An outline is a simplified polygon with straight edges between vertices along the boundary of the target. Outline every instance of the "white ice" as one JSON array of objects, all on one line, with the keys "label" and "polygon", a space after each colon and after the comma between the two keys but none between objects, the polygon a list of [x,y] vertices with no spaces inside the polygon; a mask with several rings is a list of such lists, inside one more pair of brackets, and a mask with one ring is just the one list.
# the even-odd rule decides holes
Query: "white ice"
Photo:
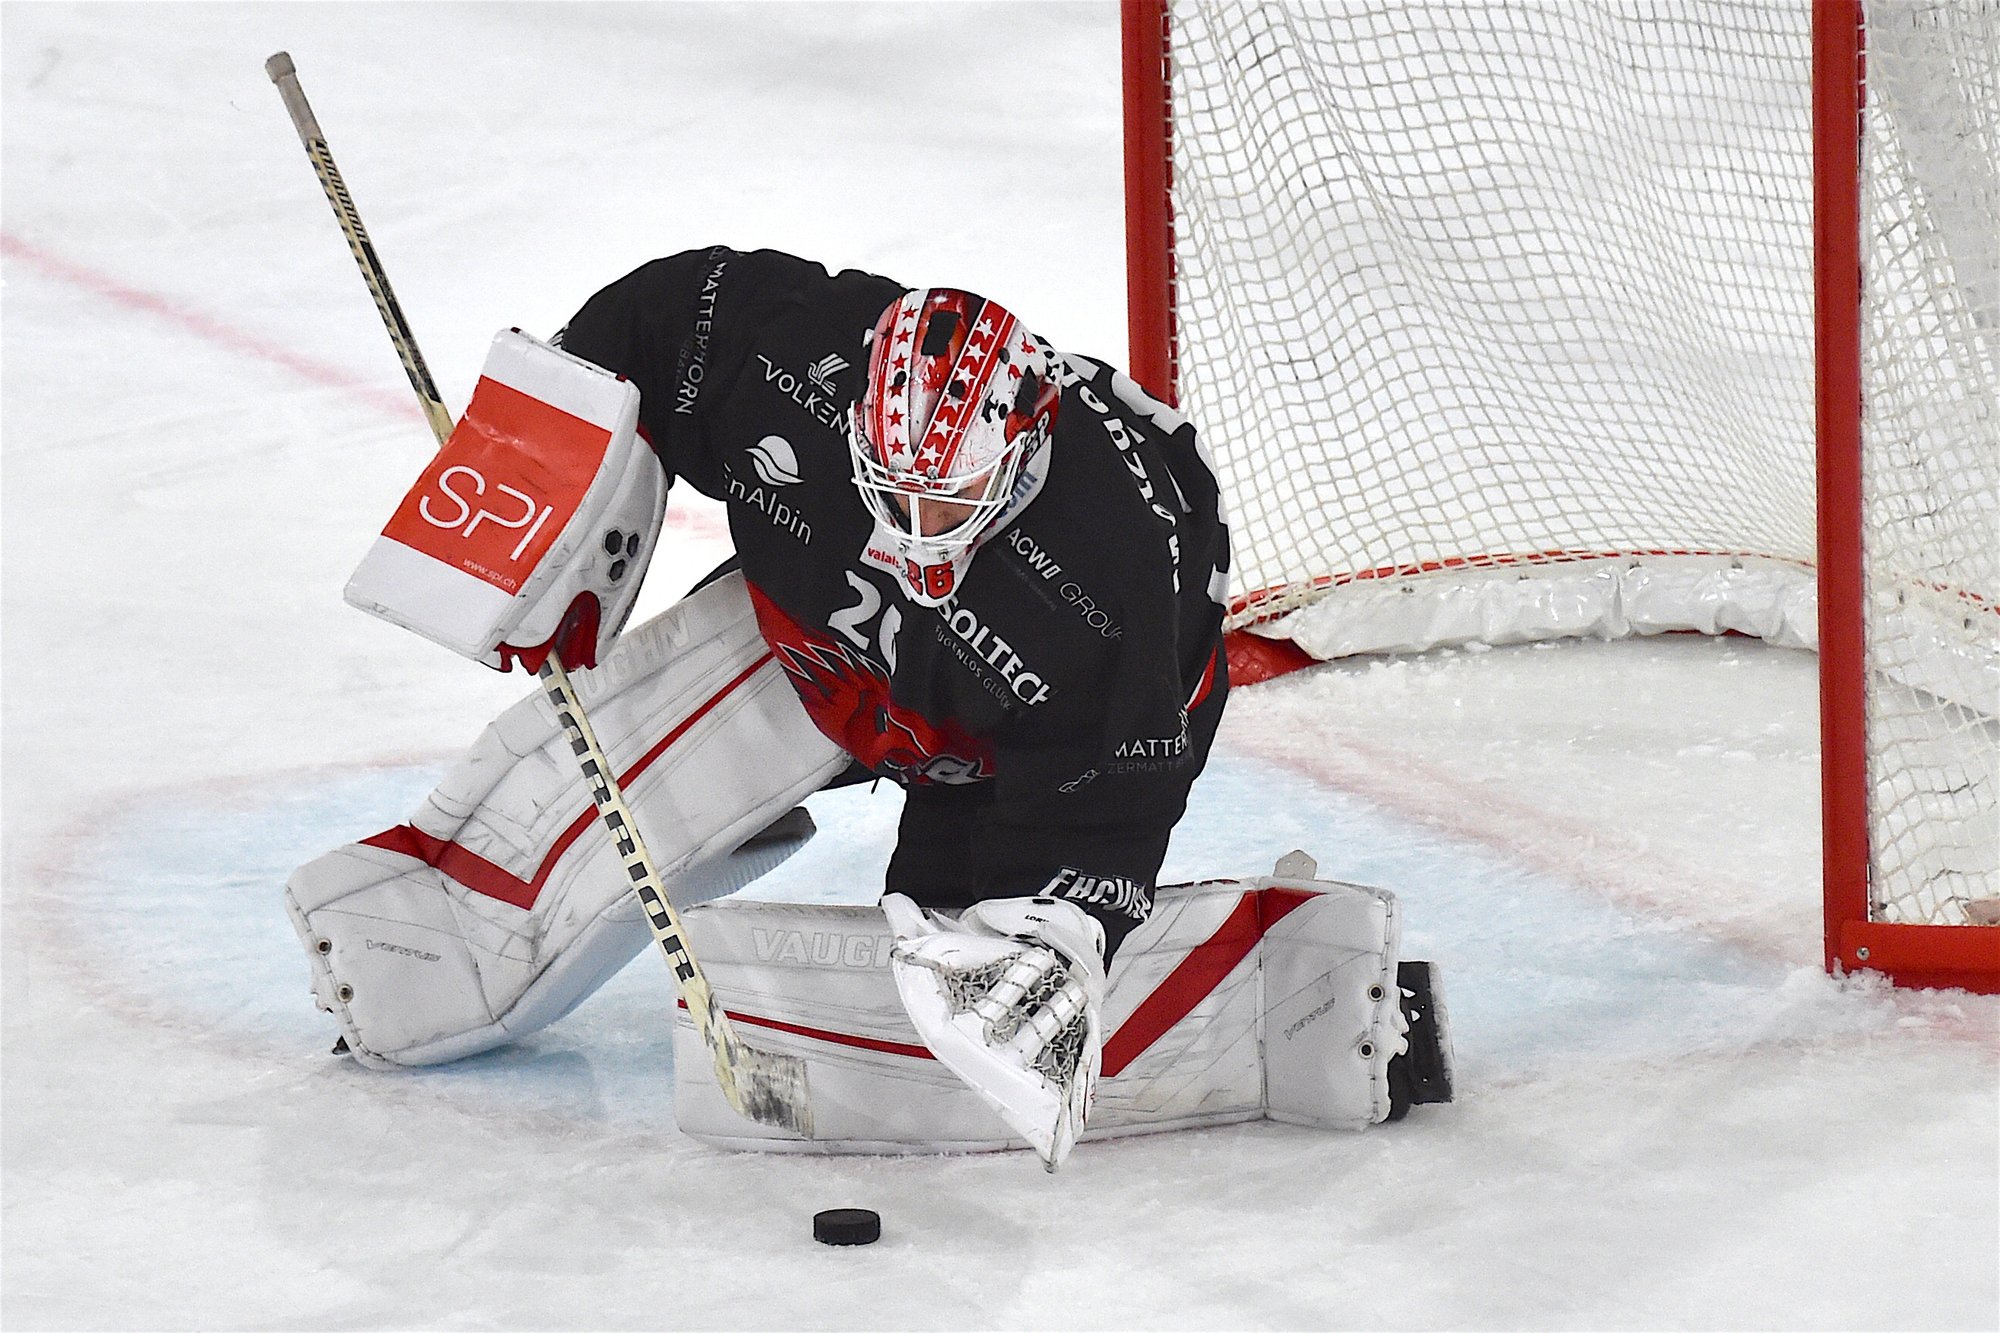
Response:
[{"label": "white ice", "polygon": [[[1831,980],[1820,970],[1814,659],[1744,640],[1576,644],[1330,666],[1238,694],[1166,868],[1172,878],[1258,873],[1289,848],[1403,895],[1415,950],[1444,964],[1460,1057],[1461,1101],[1355,1136],[1259,1125],[1086,1146],[1053,1178],[1021,1152],[974,1159],[810,1160],[713,1152],[674,1129],[664,969],[645,956],[571,1018],[510,1050],[433,1072],[382,1076],[335,1058],[277,895],[291,866],[398,820],[488,717],[525,688],[343,607],[339,588],[424,458],[429,439],[262,62],[288,48],[447,398],[460,404],[495,328],[550,332],[586,294],[647,258],[700,244],[761,245],[1002,297],[1059,345],[1119,358],[1124,349],[1116,11],[1110,6],[7,6],[0,11],[4,128],[4,1292],[6,1327],[1995,1327],[2000,1309],[2000,1009],[1994,1000]],[[815,801],[822,838],[757,892],[869,898],[886,858],[897,798],[857,791]],[[715,510],[680,498],[642,610],[662,604],[725,550]],[[836,1252],[809,1239],[811,1212],[840,1204],[880,1210],[882,1242]]]}]

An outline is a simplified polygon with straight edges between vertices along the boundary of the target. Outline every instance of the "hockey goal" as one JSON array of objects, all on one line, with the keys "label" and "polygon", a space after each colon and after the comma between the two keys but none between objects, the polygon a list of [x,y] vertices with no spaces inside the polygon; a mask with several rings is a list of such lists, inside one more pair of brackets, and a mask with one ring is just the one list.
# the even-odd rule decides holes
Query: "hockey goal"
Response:
[{"label": "hockey goal", "polygon": [[2000,0],[1592,0],[1588,3],[1127,4],[1124,10],[1129,271],[1133,375],[1200,421],[1230,498],[1236,564],[1231,626],[1301,660],[1463,643],[1688,630],[1747,633],[1821,651],[1827,966],[1883,970],[1902,983],[2000,989],[2000,388]]}]

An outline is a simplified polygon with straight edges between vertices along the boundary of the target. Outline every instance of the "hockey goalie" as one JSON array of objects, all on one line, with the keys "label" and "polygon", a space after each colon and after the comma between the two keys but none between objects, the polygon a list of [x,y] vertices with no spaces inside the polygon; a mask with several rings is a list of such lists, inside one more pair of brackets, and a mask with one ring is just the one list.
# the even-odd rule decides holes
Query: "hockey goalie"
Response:
[{"label": "hockey goalie", "polygon": [[[686,909],[689,938],[731,1014],[811,1069],[812,1139],[733,1118],[683,1048],[676,1110],[688,1131],[723,1144],[882,1150],[1029,1144],[1053,1170],[1087,1127],[1114,1133],[1261,1115],[1355,1129],[1450,1096],[1448,1042],[1429,966],[1401,961],[1396,900],[1385,892],[1323,882],[1302,855],[1262,880],[1158,889],[1168,838],[1204,765],[1229,689],[1220,640],[1229,546],[1218,490],[1190,422],[1102,362],[1059,353],[998,304],[954,288],[919,289],[778,254],[712,248],[652,262],[591,297],[552,344],[500,334],[467,412],[349,582],[348,600],[500,670],[560,652],[580,692],[676,907]],[[548,701],[538,693],[502,714],[406,824],[320,857],[293,874],[286,900],[345,1050],[372,1067],[424,1066],[492,1048],[558,1020],[646,946],[650,931]],[[826,786],[879,778],[899,783],[905,802],[879,908],[792,907],[723,897],[780,862],[812,833],[801,800]],[[726,503],[736,559],[656,619],[621,634],[676,481]]]}]

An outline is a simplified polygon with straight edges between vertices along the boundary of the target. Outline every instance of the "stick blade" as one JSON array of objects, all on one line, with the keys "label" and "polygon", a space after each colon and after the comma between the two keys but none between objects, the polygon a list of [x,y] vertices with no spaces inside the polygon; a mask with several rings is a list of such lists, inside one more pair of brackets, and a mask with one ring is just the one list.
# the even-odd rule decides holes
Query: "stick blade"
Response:
[{"label": "stick blade", "polygon": [[790,1131],[810,1140],[814,1135],[806,1063],[797,1057],[761,1050],[738,1043],[730,1068],[718,1062],[717,1074],[726,1100],[737,1113],[754,1122]]}]

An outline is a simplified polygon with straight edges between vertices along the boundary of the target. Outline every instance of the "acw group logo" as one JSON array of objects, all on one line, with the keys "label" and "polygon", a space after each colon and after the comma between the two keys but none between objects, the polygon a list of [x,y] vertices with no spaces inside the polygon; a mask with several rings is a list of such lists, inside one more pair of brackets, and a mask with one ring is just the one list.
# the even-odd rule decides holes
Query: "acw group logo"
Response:
[{"label": "acw group logo", "polygon": [[748,449],[752,467],[765,485],[779,487],[798,484],[802,479],[795,451],[789,441],[777,435],[768,435]]}]

